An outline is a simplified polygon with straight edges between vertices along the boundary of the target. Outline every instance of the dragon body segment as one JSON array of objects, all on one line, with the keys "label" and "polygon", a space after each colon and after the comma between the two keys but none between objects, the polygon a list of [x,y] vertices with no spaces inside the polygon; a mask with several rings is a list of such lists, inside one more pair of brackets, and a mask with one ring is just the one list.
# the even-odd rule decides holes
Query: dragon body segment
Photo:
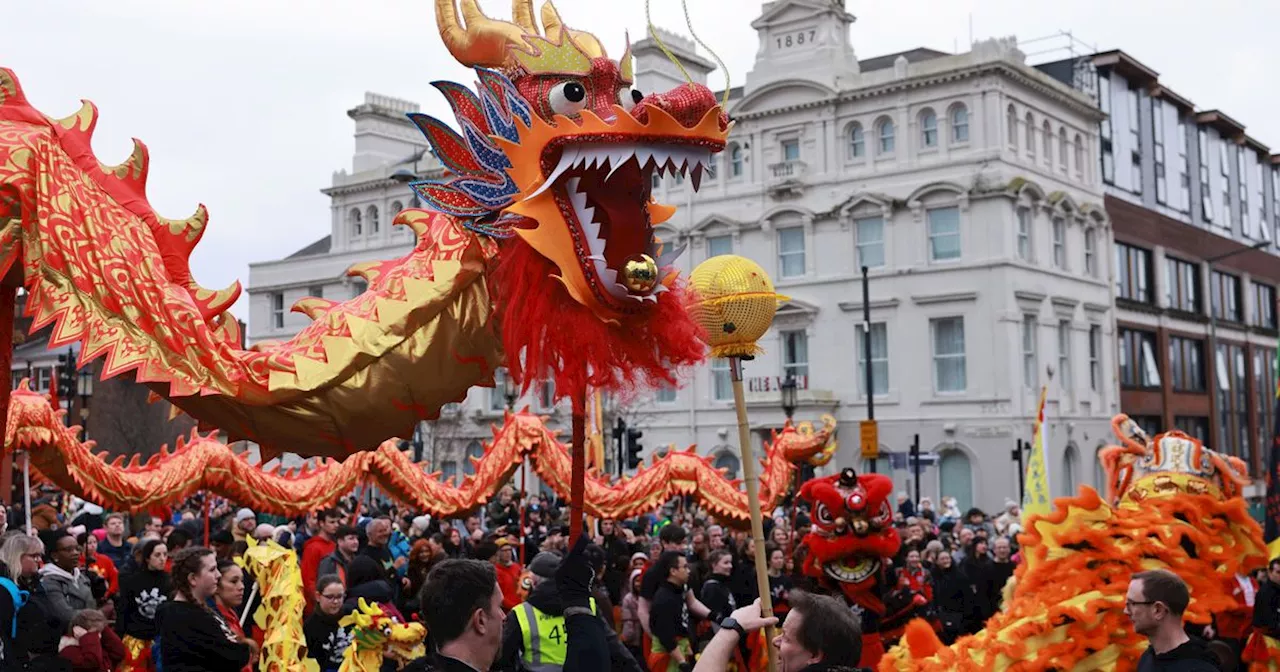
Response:
[{"label": "dragon body segment", "polygon": [[646,96],[633,91],[630,50],[614,62],[594,35],[567,28],[549,2],[542,7],[540,29],[529,0],[513,0],[513,23],[488,19],[471,0],[463,0],[460,15],[452,0],[435,0],[441,36],[455,57],[478,73],[475,91],[453,83],[436,83],[457,116],[457,129],[422,114],[412,117],[448,171],[444,179],[413,184],[427,208],[402,211],[394,222],[414,229],[418,244],[401,259],[357,265],[348,272],[366,278],[368,291],[346,302],[305,299],[293,307],[314,321],[291,339],[244,349],[237,321],[225,310],[239,297],[239,285],[213,292],[194,282],[188,260],[209,219],[203,205],[187,220],[164,219],[147,202],[148,151],[141,142],[123,165],[103,166],[89,146],[98,113],[90,102],[66,119],[49,119],[29,105],[12,71],[0,70],[0,274],[8,291],[25,287],[34,330],[52,324],[51,347],[81,342],[80,365],[102,356],[104,378],[129,373],[202,424],[260,444],[264,452],[343,457],[407,434],[417,420],[437,418],[442,405],[462,399],[473,384],[492,385],[494,367],[504,363],[525,384],[554,378],[559,396],[581,395],[588,383],[605,389],[673,380],[679,368],[703,359],[697,330],[685,313],[672,251],[652,231],[675,210],[651,201],[652,176],[674,171],[699,181],[713,153],[722,150],[731,125],[706,86],[691,84]]},{"label": "dragon body segment", "polygon": [[[1162,567],[1178,574],[1189,585],[1192,600],[1185,617],[1191,623],[1208,624],[1212,614],[1234,607],[1236,599],[1224,588],[1236,575],[1249,573],[1266,564],[1267,554],[1259,524],[1251,518],[1239,488],[1248,481],[1242,460],[1216,453],[1182,432],[1174,431],[1149,438],[1125,415],[1112,421],[1120,445],[1104,448],[1101,455],[1110,485],[1107,500],[1088,487],[1081,487],[1077,496],[1058,499],[1052,514],[1031,517],[1019,539],[1024,557],[1005,592],[1004,606],[978,634],[961,638],[949,647],[943,646],[926,621],[911,622],[899,645],[889,651],[878,667],[880,671],[1096,670],[1125,672],[1134,670],[1146,644],[1145,638],[1135,633],[1124,611],[1127,588],[1133,573]],[[1275,642],[1259,643],[1265,658]]]},{"label": "dragon body segment", "polygon": [[[195,433],[141,464],[136,456],[126,465],[121,456],[113,463],[93,451],[93,443],[79,441],[79,428],[64,425],[65,410],[54,411],[46,396],[30,391],[25,380],[11,396],[4,449],[27,451],[37,472],[62,489],[112,510],[160,511],[203,489],[261,511],[296,517],[329,505],[340,495],[368,482],[404,504],[436,516],[457,517],[485,505],[526,458],[541,478],[563,496],[569,494],[570,450],[539,416],[525,412],[506,414],[479,458],[473,458],[473,472],[457,483],[426,472],[392,441],[339,461],[328,460],[293,475],[262,469],[215,438]],[[651,510],[677,495],[693,495],[720,518],[746,522],[748,503],[736,480],[730,480],[691,447],[683,451],[674,450],[641,469],[631,478],[616,483],[597,473],[586,478],[586,511],[595,517],[623,519]],[[786,492],[799,462],[822,464],[836,452],[835,419],[825,415],[821,429],[806,423],[784,428],[766,446],[760,475],[762,505],[771,510]]]}]

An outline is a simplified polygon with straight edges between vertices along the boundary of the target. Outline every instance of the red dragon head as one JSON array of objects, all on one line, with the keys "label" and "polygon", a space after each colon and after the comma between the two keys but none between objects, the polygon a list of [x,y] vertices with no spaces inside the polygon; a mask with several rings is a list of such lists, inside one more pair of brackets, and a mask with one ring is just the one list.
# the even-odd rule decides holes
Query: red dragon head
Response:
[{"label": "red dragon head", "polygon": [[890,502],[893,485],[888,477],[877,474],[858,474],[851,468],[846,468],[839,474],[806,482],[798,495],[811,505],[811,517],[815,530],[807,535],[804,542],[810,550],[802,571],[815,579],[825,577],[852,588],[877,578],[883,558],[891,558],[897,554],[901,541],[893,522],[893,512]]},{"label": "red dragon head", "polygon": [[436,13],[443,41],[457,61],[475,68],[480,80],[476,93],[454,83],[435,83],[453,106],[461,133],[426,115],[412,115],[449,173],[445,178],[412,185],[430,208],[461,218],[469,229],[506,239],[496,290],[504,301],[503,334],[509,366],[517,370],[553,370],[560,383],[564,359],[597,377],[641,369],[645,377],[669,378],[669,369],[701,358],[696,330],[681,313],[674,261],[680,250],[671,250],[654,236],[654,226],[668,219],[675,209],[651,201],[653,176],[667,171],[689,176],[696,190],[715,152],[723,150],[731,124],[708,87],[691,83],[668,92],[645,95],[632,88],[633,68],[629,44],[620,60],[611,60],[595,35],[567,28],[549,1],[541,7],[542,31],[534,18],[532,0],[513,0],[513,23],[489,19],[473,1],[435,0]]}]

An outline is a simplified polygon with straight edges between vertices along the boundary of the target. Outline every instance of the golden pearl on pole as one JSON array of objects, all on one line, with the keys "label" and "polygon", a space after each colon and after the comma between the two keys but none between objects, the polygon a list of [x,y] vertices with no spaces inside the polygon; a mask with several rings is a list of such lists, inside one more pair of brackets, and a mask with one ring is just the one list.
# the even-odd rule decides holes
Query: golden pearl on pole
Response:
[{"label": "golden pearl on pole", "polygon": [[625,260],[621,274],[622,284],[631,292],[646,294],[652,291],[658,283],[658,268],[654,259],[646,254],[637,254],[629,257]]}]

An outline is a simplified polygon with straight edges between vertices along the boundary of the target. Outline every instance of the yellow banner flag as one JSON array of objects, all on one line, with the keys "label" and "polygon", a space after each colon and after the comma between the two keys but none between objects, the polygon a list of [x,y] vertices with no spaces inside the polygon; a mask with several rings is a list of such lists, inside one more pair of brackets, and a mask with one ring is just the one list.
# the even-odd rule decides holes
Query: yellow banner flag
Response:
[{"label": "yellow banner flag", "polygon": [[1052,506],[1050,484],[1048,476],[1044,434],[1045,430],[1045,413],[1047,386],[1042,386],[1034,429],[1032,450],[1026,466],[1024,498],[1022,504],[1022,516],[1024,521],[1032,514],[1049,514]]}]

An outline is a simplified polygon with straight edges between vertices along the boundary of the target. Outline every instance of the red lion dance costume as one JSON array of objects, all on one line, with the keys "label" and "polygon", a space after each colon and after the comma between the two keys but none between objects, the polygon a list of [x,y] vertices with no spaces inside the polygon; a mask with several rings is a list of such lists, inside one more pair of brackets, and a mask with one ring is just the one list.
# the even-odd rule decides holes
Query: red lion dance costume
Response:
[{"label": "red lion dance costume", "polygon": [[802,544],[808,549],[800,571],[829,591],[841,594],[862,620],[863,647],[860,665],[874,667],[885,653],[885,640],[900,636],[906,621],[924,602],[909,591],[898,588],[893,572],[893,559],[899,551],[901,540],[893,524],[893,512],[890,502],[894,486],[888,477],[877,474],[858,474],[851,468],[845,468],[840,474],[806,482],[798,495],[811,506],[811,518],[816,531],[807,534]]}]

